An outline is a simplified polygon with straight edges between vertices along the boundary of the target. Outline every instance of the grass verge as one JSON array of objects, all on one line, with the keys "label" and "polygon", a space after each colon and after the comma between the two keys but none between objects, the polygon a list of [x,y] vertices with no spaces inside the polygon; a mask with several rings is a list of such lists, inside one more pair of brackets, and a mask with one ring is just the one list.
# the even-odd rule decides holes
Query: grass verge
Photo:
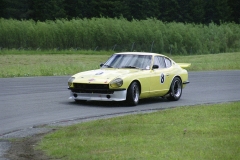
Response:
[{"label": "grass verge", "polygon": [[[22,51],[10,50],[8,51],[1,51],[0,58],[0,77],[17,77],[40,76],[53,76],[68,75],[72,75],[78,72],[88,70],[95,69],[99,68],[100,63],[104,63],[111,55],[111,52],[102,52],[86,51],[82,52],[67,50],[69,51]],[[187,70],[192,71],[197,71],[220,70],[236,70],[240,69],[240,51],[235,53],[224,53],[218,54],[200,55],[178,56],[173,56],[169,55],[175,62],[179,62],[192,63],[192,66]]]},{"label": "grass verge", "polygon": [[240,102],[232,103],[196,106],[192,107],[180,107],[172,109],[168,109],[152,113],[125,116],[99,120],[83,123],[63,128],[43,138],[37,148],[45,151],[46,154],[54,158],[73,159],[216,159],[220,160],[231,159],[239,159],[240,155],[240,106]]}]

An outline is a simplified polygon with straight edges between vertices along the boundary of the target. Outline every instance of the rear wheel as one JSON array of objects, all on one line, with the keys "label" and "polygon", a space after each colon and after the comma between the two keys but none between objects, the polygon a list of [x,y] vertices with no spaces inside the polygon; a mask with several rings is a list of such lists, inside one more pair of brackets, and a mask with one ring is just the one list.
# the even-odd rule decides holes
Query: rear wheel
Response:
[{"label": "rear wheel", "polygon": [[127,95],[126,99],[128,104],[132,106],[136,106],[138,104],[139,100],[140,91],[139,86],[137,82],[132,82],[127,91]]},{"label": "rear wheel", "polygon": [[179,100],[181,96],[182,92],[182,82],[180,78],[179,77],[175,77],[172,82],[170,88],[169,95],[167,97],[168,100],[175,101]]}]

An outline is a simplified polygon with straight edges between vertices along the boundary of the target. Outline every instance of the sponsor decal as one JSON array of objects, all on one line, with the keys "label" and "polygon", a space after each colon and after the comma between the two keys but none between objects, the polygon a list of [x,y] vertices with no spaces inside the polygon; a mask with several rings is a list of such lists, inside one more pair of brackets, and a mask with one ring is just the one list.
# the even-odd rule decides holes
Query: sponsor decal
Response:
[{"label": "sponsor decal", "polygon": [[107,80],[103,83],[108,83],[108,79],[109,79],[108,77]]},{"label": "sponsor decal", "polygon": [[94,75],[101,75],[105,72],[102,71],[100,72],[98,72]]},{"label": "sponsor decal", "polygon": [[95,81],[96,80],[92,78],[92,79],[87,80],[90,82]]}]

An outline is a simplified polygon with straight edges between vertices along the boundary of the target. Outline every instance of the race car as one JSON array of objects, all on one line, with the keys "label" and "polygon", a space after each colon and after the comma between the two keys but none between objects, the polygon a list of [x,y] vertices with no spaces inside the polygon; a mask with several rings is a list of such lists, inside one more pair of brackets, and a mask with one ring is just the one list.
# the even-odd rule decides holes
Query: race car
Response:
[{"label": "race car", "polygon": [[68,88],[70,91],[70,95],[69,99],[73,99],[77,102],[90,101],[126,101],[129,105],[134,106],[138,105],[140,99],[152,97],[163,97],[169,99],[167,100],[175,101],[179,100],[182,94],[182,89],[189,83],[187,70],[185,69],[191,65],[190,63],[177,63],[168,57],[164,55],[156,53],[138,52],[124,52],[113,54],[105,63],[101,64],[99,69],[81,72],[78,73],[70,77],[68,81]]}]

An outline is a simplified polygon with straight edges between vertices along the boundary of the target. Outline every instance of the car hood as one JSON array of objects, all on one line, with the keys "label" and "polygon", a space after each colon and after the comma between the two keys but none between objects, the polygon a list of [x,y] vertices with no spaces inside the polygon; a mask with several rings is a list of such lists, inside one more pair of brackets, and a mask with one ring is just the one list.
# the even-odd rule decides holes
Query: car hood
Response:
[{"label": "car hood", "polygon": [[122,78],[128,74],[130,74],[135,73],[141,71],[138,69],[96,69],[98,70],[94,70],[82,72],[79,73],[74,75],[75,79],[74,79],[73,83],[108,83],[116,78],[120,77]]}]

